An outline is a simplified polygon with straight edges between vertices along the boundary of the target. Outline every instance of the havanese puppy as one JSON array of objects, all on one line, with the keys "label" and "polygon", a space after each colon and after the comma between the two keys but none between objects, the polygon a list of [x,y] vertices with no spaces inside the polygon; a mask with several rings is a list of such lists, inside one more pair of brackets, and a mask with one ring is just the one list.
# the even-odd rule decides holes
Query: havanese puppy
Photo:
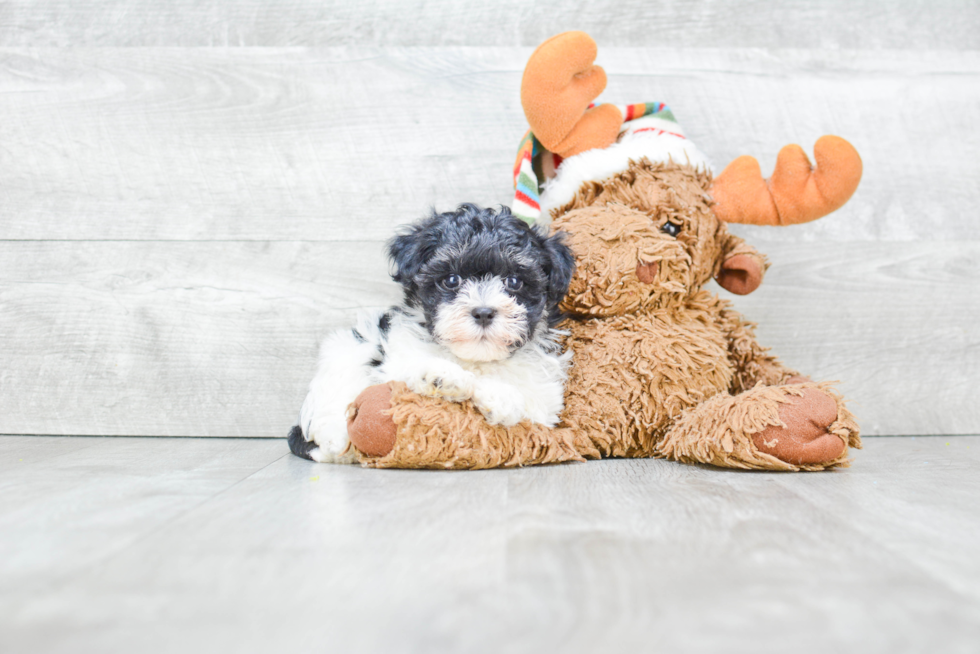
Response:
[{"label": "havanese puppy", "polygon": [[393,381],[405,382],[412,391],[456,402],[471,400],[490,424],[510,426],[525,420],[550,426],[555,424],[563,407],[564,384],[570,354],[563,354],[554,327],[560,318],[558,306],[567,291],[574,268],[574,257],[559,235],[548,237],[542,228],[532,228],[505,208],[496,211],[465,203],[455,211],[433,215],[399,233],[388,245],[394,280],[404,287],[404,304],[360,315],[356,327],[331,334],[322,344],[317,371],[301,411],[300,422],[288,435],[293,454],[321,462],[348,462],[355,458],[349,450],[346,415],[349,404],[368,386]]}]

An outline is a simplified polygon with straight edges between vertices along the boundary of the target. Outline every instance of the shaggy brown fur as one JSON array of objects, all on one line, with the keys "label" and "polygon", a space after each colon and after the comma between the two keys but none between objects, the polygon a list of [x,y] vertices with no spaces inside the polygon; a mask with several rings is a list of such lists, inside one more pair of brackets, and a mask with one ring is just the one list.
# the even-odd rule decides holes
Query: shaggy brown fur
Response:
[{"label": "shaggy brown fur", "polygon": [[393,382],[390,414],[398,430],[394,448],[384,457],[365,457],[365,462],[375,467],[446,469],[450,468],[477,469],[551,463],[584,459],[582,452],[592,453],[588,439],[567,429],[553,429],[525,422],[509,428],[488,425],[481,414],[470,402],[454,403],[413,393],[402,382]]},{"label": "shaggy brown fur", "polygon": [[[815,470],[847,465],[847,447],[860,447],[858,428],[839,395],[826,384],[814,384],[787,368],[757,343],[752,325],[721,299],[701,288],[712,276],[731,290],[755,288],[767,265],[764,257],[730,232],[711,210],[710,176],[685,165],[655,164],[642,160],[608,181],[585,183],[571,203],[553,212],[553,229],[564,231],[577,260],[577,270],[562,308],[570,316],[561,326],[570,332],[565,344],[574,352],[561,423],[555,430],[525,423],[511,428],[489,427],[471,403],[453,404],[412,394],[401,385],[393,385],[390,414],[397,432],[395,448],[384,457],[361,456],[365,465],[394,467],[473,468],[522,465],[604,457],[658,457],[730,467],[778,470]],[[830,455],[816,461],[801,453],[815,436],[831,438]],[[667,221],[681,227],[675,238],[663,229]]]}]

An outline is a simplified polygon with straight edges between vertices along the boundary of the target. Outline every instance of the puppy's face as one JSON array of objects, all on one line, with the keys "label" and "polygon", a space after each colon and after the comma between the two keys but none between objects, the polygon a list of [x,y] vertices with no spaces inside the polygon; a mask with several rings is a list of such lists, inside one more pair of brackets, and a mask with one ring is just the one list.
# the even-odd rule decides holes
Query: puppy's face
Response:
[{"label": "puppy's face", "polygon": [[426,326],[433,338],[459,358],[472,361],[492,361],[504,359],[532,339],[539,330],[558,319],[557,306],[566,293],[574,266],[572,254],[558,237],[547,237],[515,217],[504,207],[498,212],[466,204],[453,212],[433,215],[395,237],[389,245],[389,255],[394,265],[393,278],[404,286],[407,305],[423,311]]}]

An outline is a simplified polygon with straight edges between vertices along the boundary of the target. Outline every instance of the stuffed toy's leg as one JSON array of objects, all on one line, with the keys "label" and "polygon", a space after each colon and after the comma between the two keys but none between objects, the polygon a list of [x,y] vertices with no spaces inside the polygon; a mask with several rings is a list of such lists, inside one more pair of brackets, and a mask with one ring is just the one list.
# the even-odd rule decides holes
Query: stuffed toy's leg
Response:
[{"label": "stuffed toy's leg", "polygon": [[361,393],[351,406],[348,416],[348,434],[362,464],[372,467],[401,468],[474,469],[529,465],[599,458],[588,440],[567,429],[551,428],[526,422],[510,427],[488,425],[484,417],[470,402],[456,403],[412,393],[401,381],[370,387]]},{"label": "stuffed toy's leg", "polygon": [[674,424],[657,447],[657,454],[675,460],[692,463],[706,463],[724,467],[789,471],[802,470],[819,470],[850,465],[847,457],[848,447],[860,448],[859,430],[852,414],[845,408],[842,398],[826,383],[808,382],[756,387],[736,395],[720,394],[684,413]]},{"label": "stuffed toy's leg", "polygon": [[[721,394],[682,414],[658,445],[655,455],[687,463],[707,463],[724,467],[789,471],[847,467],[847,447],[861,448],[858,427],[839,395],[826,383],[805,382],[778,386],[760,386],[735,396]],[[362,464],[372,467],[458,469],[475,469],[529,465],[599,458],[599,453],[587,438],[568,429],[555,429],[524,423],[508,428],[487,425],[481,414],[469,403],[451,403],[414,394],[402,384],[397,382],[367,388],[352,405],[348,428],[350,439]]]}]

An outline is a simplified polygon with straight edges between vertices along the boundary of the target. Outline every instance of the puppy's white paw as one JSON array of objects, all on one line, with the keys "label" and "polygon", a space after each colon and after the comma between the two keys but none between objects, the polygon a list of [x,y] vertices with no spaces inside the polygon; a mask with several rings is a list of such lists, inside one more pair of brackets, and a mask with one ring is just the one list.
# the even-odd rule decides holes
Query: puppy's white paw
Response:
[{"label": "puppy's white paw", "polygon": [[313,460],[319,463],[348,464],[357,464],[357,456],[353,448],[348,448],[338,453],[325,450],[319,447],[310,452],[310,455]]},{"label": "puppy's white paw", "polygon": [[356,455],[350,444],[346,428],[346,418],[341,425],[340,420],[324,421],[328,424],[319,423],[313,431],[313,440],[318,447],[309,452],[312,459],[320,463],[356,463]]},{"label": "puppy's white paw", "polygon": [[498,383],[480,383],[474,391],[473,400],[474,404],[481,412],[489,424],[509,427],[518,423],[526,417],[526,402],[522,392],[510,385]]},{"label": "puppy's white paw", "polygon": [[447,362],[433,362],[429,367],[414,384],[409,384],[412,390],[421,394],[441,398],[455,402],[460,402],[470,399],[473,395],[476,378],[474,374],[453,363]]}]

